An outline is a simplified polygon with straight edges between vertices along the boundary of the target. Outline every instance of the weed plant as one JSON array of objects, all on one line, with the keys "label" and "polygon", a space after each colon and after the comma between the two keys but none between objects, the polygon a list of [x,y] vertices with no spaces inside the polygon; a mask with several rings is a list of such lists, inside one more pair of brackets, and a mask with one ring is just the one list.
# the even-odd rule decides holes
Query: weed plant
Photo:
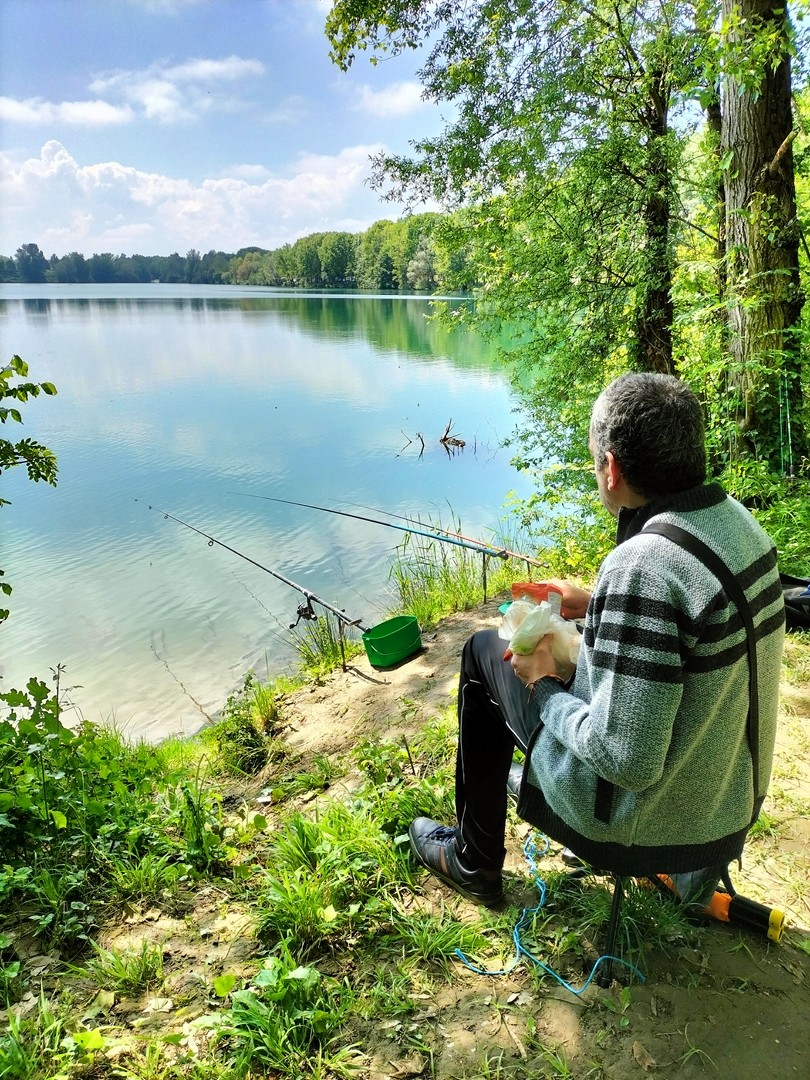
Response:
[{"label": "weed plant", "polygon": [[204,745],[213,749],[216,766],[226,773],[241,775],[254,775],[262,770],[269,761],[280,753],[276,737],[281,721],[280,697],[283,691],[281,681],[263,685],[252,672],[248,672],[241,688],[230,694],[221,712],[220,718],[203,732],[201,738]]},{"label": "weed plant", "polygon": [[341,765],[336,761],[323,754],[313,754],[308,768],[297,771],[287,771],[282,775],[274,778],[272,783],[264,792],[271,795],[274,803],[278,804],[286,799],[313,792],[324,791],[344,772]]},{"label": "weed plant", "polygon": [[185,768],[167,772],[161,750],[142,744],[129,747],[117,733],[85,721],[73,730],[63,725],[59,698],[41,680],[31,679],[24,691],[12,690],[0,695],[9,712],[0,725],[0,912],[0,933],[12,933],[21,922],[36,936],[42,949],[70,955],[87,942],[107,904],[123,897],[151,900],[178,877],[182,868],[210,869],[221,856],[218,801],[203,781],[203,762],[190,780]]},{"label": "weed plant", "polygon": [[181,875],[181,868],[168,853],[160,855],[147,851],[143,856],[134,856],[120,860],[114,859],[109,860],[109,878],[114,893],[122,902],[131,902],[146,906],[155,904],[172,895]]},{"label": "weed plant", "polygon": [[354,760],[368,779],[356,796],[357,803],[367,808],[383,832],[390,837],[402,837],[414,817],[425,816],[443,821],[452,819],[454,811],[456,721],[449,719],[449,711],[427,725],[411,743],[404,737],[399,741],[383,740],[361,742],[354,752]]},{"label": "weed plant", "polygon": [[344,661],[363,652],[363,646],[356,636],[357,631],[352,627],[347,627],[335,616],[326,611],[313,620],[306,621],[303,630],[293,629],[293,640],[301,670],[306,676],[314,678],[322,676],[343,665]]},{"label": "weed plant", "polygon": [[340,1032],[354,1003],[354,996],[348,984],[323,975],[315,967],[298,965],[288,948],[282,946],[276,954],[267,958],[261,969],[247,987],[232,994],[230,1009],[217,1020],[218,1038],[225,1043],[224,1055],[231,1060],[238,1075],[255,1074],[256,1067],[273,1072],[274,1076],[297,1080],[304,1076],[327,1078],[351,1077],[356,1074],[356,1053],[353,1047],[343,1045]]},{"label": "weed plant", "polygon": [[[557,961],[567,953],[582,955],[587,951],[589,937],[598,940],[608,920],[612,898],[607,882],[595,876],[572,881],[565,873],[554,873],[547,876],[548,903],[541,911],[534,933],[541,932],[544,939],[543,949]],[[626,882],[617,950],[619,954],[634,963],[640,963],[646,951],[665,952],[695,933],[681,906],[666,900],[653,886],[632,879]],[[558,924],[556,914],[558,909],[564,910],[574,930]]]},{"label": "weed plant", "polygon": [[434,627],[441,618],[453,612],[469,610],[481,602],[484,594],[484,566],[487,574],[487,596],[492,596],[503,590],[514,579],[503,563],[456,546],[451,547],[416,535],[409,535],[397,551],[397,557],[390,574],[397,591],[402,609],[415,616],[423,631]]},{"label": "weed plant", "polygon": [[457,724],[453,707],[449,707],[445,712],[427,724],[421,731],[416,739],[411,742],[403,735],[399,741],[374,739],[362,740],[351,753],[355,764],[372,784],[379,787],[391,787],[399,785],[407,778],[420,778],[448,768],[454,765]]},{"label": "weed plant", "polygon": [[315,822],[295,813],[275,835],[267,857],[272,870],[266,874],[257,900],[259,931],[264,940],[287,942],[300,956],[309,958],[333,951],[352,937],[371,935],[390,913],[390,894],[411,879],[408,864],[403,852],[382,829],[367,805],[333,802]]},{"label": "weed plant", "polygon": [[144,940],[138,950],[105,949],[93,943],[92,947],[94,955],[85,966],[77,969],[78,973],[91,978],[99,987],[126,994],[134,994],[160,983],[163,978],[163,951],[161,946],[152,944]]},{"label": "weed plant", "polygon": [[14,954],[11,948],[12,940],[9,935],[0,933],[0,1007],[7,1008],[12,1002],[17,1000],[21,978],[22,965],[19,960],[13,958]]},{"label": "weed plant", "polygon": [[406,916],[397,910],[392,913],[388,931],[382,934],[379,944],[380,952],[391,951],[394,956],[402,956],[405,966],[419,965],[425,962],[432,963],[444,968],[448,967],[456,949],[460,949],[463,953],[474,955],[489,947],[490,942],[479,925],[461,921],[445,909],[439,914],[411,909]]},{"label": "weed plant", "polygon": [[66,1018],[53,1009],[44,994],[40,993],[36,1016],[20,1019],[10,1010],[6,1029],[0,1033],[0,1078],[11,1080],[42,1080],[69,1075],[71,1068],[89,1064],[93,1054],[85,1047],[87,1032],[71,1034]]}]

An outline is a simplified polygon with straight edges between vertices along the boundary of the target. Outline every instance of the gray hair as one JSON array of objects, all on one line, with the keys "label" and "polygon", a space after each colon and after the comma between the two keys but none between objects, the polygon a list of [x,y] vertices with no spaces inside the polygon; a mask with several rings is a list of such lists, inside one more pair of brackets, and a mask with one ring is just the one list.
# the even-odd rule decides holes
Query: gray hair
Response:
[{"label": "gray hair", "polygon": [[600,395],[594,405],[591,420],[591,435],[597,468],[604,466],[606,451],[612,452],[628,485],[638,494],[649,499],[686,490],[704,483],[706,474],[705,428],[701,404],[693,392],[682,382],[670,375],[651,373],[629,373],[614,380]]}]

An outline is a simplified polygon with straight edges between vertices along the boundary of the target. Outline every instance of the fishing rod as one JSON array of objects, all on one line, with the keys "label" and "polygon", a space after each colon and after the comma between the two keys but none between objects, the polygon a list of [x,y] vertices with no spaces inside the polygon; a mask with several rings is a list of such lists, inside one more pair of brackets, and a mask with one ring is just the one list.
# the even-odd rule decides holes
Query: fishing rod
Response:
[{"label": "fishing rod", "polygon": [[290,629],[294,628],[302,618],[309,621],[317,619],[317,615],[312,608],[313,601],[335,615],[340,622],[342,650],[344,625],[357,627],[363,632],[368,632],[369,628],[362,625],[360,620],[352,620],[342,611],[304,587],[277,571],[269,568],[239,551],[233,547],[217,539],[176,516],[147,503],[149,509],[162,514],[165,519],[171,519],[206,539],[209,547],[216,545],[221,547],[269,574],[303,595],[306,599],[306,603],[298,606],[296,623],[290,625]]},{"label": "fishing rod", "polygon": [[295,506],[308,508],[323,512],[376,524],[411,534],[415,534],[475,551],[483,555],[505,559],[509,558],[511,554],[504,549],[498,549],[474,540],[460,537],[455,534],[443,535],[438,532],[428,532],[423,530],[397,525],[392,522],[385,521],[336,509],[285,499],[247,493],[234,492],[234,494]]},{"label": "fishing rod", "polygon": [[[515,558],[537,567],[544,567],[546,564],[529,556],[504,548],[499,550],[499,555],[506,558]],[[362,504],[350,504],[400,520],[422,524],[420,519],[397,514],[383,509],[366,506]],[[432,529],[449,537],[454,537],[458,539],[476,543],[479,542],[462,534],[430,524]]]}]

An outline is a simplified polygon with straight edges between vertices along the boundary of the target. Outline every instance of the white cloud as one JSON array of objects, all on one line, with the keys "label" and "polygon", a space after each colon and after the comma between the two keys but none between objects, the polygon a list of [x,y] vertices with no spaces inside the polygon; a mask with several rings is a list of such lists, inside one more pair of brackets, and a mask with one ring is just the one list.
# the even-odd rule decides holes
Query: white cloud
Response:
[{"label": "white cloud", "polygon": [[[262,76],[266,66],[259,60],[232,55],[222,59],[192,58],[176,65],[161,64],[140,70],[120,71],[97,76],[90,83],[90,92],[104,97],[85,101],[51,102],[36,97],[20,100],[0,96],[0,121],[31,125],[62,123],[73,125],[100,126],[129,123],[139,116],[165,124],[188,122],[209,111],[234,111],[245,107],[238,98],[221,90],[225,84],[240,83]],[[300,99],[290,97],[270,115],[270,119],[293,121],[300,119],[304,109]]]},{"label": "white cloud", "polygon": [[208,82],[216,80],[232,81],[250,76],[258,76],[264,73],[264,64],[258,60],[241,58],[234,55],[222,60],[192,59],[184,63],[164,70],[163,75],[168,79],[175,82]]},{"label": "white cloud", "polygon": [[375,90],[366,84],[359,87],[359,97],[352,108],[358,111],[363,111],[380,118],[407,116],[430,105],[422,99],[423,90],[419,82],[406,81],[394,83],[381,90]]},{"label": "white cloud", "polygon": [[226,167],[221,174],[223,178],[229,177],[244,180],[249,182],[261,181],[267,179],[271,174],[269,170],[264,166],[244,163]]},{"label": "white cloud", "polygon": [[39,156],[21,162],[0,154],[0,252],[12,254],[22,243],[36,242],[46,253],[65,254],[69,251],[162,254],[194,248],[234,251],[251,243],[273,248],[314,231],[345,228],[347,221],[357,222],[357,232],[382,215],[365,183],[369,156],[383,149],[382,145],[361,145],[345,148],[335,155],[303,154],[283,173],[272,173],[260,166],[235,166],[228,175],[196,184],[186,179],[150,173],[113,161],[81,166],[61,143],[51,140],[43,146]]},{"label": "white cloud", "polygon": [[145,118],[168,124],[187,121],[211,109],[227,110],[240,107],[238,101],[231,96],[211,91],[223,84],[261,76],[266,69],[261,61],[232,55],[223,59],[193,58],[176,65],[157,64],[141,70],[120,71],[97,76],[90,84],[91,91],[121,98],[144,113]]},{"label": "white cloud", "polygon": [[128,123],[133,119],[134,114],[129,105],[115,106],[101,100],[52,103],[38,98],[19,100],[0,96],[0,120],[25,124],[43,125],[59,122],[76,125],[99,126]]}]

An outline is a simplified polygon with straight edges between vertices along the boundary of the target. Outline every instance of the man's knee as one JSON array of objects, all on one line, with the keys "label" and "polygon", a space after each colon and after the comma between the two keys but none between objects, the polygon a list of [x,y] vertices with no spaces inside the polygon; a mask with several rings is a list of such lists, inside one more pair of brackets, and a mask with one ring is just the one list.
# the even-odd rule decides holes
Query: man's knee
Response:
[{"label": "man's knee", "polygon": [[505,646],[504,642],[500,639],[496,630],[492,629],[484,629],[475,633],[468,638],[464,646],[462,658],[465,663],[476,667],[479,671],[483,671],[495,655],[501,661]]}]

